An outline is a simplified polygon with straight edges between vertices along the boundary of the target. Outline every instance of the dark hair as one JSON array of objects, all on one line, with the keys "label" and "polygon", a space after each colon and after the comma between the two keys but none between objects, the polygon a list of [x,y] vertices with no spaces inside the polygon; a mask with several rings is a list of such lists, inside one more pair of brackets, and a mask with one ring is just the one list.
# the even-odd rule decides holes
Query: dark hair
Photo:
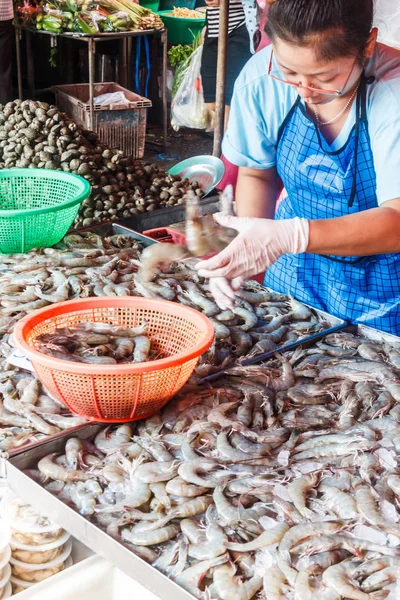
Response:
[{"label": "dark hair", "polygon": [[272,42],[278,38],[286,42],[298,45],[313,45],[316,49],[318,57],[323,60],[332,60],[340,57],[357,56],[362,56],[366,46],[372,26],[373,16],[373,0],[275,0],[269,7],[268,18],[265,31]]}]

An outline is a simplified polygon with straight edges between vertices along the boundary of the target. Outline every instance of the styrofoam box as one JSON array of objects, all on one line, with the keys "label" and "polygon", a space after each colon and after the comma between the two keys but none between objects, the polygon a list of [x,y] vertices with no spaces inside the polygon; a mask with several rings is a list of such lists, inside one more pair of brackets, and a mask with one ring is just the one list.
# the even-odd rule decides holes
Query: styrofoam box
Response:
[{"label": "styrofoam box", "polygon": [[99,556],[94,555],[46,580],[31,587],[31,588],[17,594],[19,600],[122,600],[159,600],[155,596],[124,573]]}]

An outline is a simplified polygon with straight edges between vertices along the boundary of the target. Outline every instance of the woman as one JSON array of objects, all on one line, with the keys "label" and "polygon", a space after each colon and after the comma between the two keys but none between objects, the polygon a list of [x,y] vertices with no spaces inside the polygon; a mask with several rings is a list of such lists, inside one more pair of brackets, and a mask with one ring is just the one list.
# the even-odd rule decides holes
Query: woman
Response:
[{"label": "woman", "polygon": [[[196,266],[201,274],[212,279],[211,286],[221,306],[228,306],[242,280],[267,269],[265,285],[343,318],[400,335],[400,51],[376,43],[377,30],[372,28],[373,0],[275,0],[270,6],[266,31],[273,44],[252,58],[237,81],[227,133],[223,145],[224,156],[240,167],[236,195],[238,217],[218,218],[220,223],[238,230],[239,236],[219,255]],[[274,219],[279,176],[289,196],[279,206]]]},{"label": "woman", "polygon": [[[256,25],[256,10],[252,0],[245,0],[244,4],[241,0],[231,0],[229,4],[226,83],[225,106],[225,125],[226,125],[235,82],[241,70],[251,56],[251,41]],[[216,76],[219,28],[219,0],[206,0],[207,8],[207,22],[205,30],[201,69],[201,73],[204,99],[212,121],[215,110],[216,94]]]}]

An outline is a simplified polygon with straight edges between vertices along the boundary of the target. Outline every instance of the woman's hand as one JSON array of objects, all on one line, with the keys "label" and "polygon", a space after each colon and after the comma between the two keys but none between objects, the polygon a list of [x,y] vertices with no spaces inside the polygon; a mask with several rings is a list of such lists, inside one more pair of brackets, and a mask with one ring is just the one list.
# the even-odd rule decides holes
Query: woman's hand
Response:
[{"label": "woman's hand", "polygon": [[196,265],[199,275],[211,279],[210,285],[217,302],[221,307],[226,308],[233,304],[234,293],[246,279],[266,270],[282,255],[288,253],[301,253],[307,250],[309,238],[309,224],[307,220],[298,218],[283,220],[278,220],[254,218],[240,218],[232,216],[224,216],[218,213],[214,217],[220,225],[238,230],[239,234],[222,252],[206,261],[202,261]]},{"label": "woman's hand", "polygon": [[220,5],[220,0],[205,0],[207,6],[212,8],[219,7]]}]

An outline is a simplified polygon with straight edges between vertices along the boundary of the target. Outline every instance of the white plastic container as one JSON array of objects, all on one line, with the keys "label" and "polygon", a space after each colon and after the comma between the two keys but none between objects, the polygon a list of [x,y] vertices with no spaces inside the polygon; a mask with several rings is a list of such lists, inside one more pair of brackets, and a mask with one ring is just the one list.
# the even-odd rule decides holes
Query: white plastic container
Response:
[{"label": "white plastic container", "polygon": [[7,547],[3,550],[2,555],[0,562],[0,590],[3,586],[4,588],[4,582],[2,585],[2,581],[6,572],[6,568],[10,560],[11,556],[11,550],[10,546],[5,546]]},{"label": "white plastic container", "polygon": [[[10,580],[13,590],[13,594],[16,594],[37,586],[39,582],[29,582],[18,578],[11,575]],[[73,564],[72,558],[68,557],[65,562],[65,564],[62,570],[70,568]],[[46,579],[52,579],[53,577],[52,575]],[[45,579],[40,582],[42,584]],[[1,598],[0,596],[0,600],[2,600]]]},{"label": "white plastic container", "polygon": [[63,552],[54,560],[40,564],[28,563],[16,560],[12,556],[10,560],[13,578],[31,583],[37,583],[52,576],[65,569],[67,565],[66,562],[70,556],[72,548],[72,544],[69,540],[65,545]]},{"label": "white plastic container", "polygon": [[31,587],[20,593],[18,600],[107,600],[159,600],[157,597],[120,570],[99,556],[95,555],[88,558],[64,572],[60,573],[49,579]]},{"label": "white plastic container", "polygon": [[64,551],[65,545],[70,539],[70,534],[66,531],[62,536],[53,542],[47,544],[37,545],[32,545],[22,544],[12,539],[10,545],[11,547],[13,559],[24,563],[37,564],[43,564],[57,559]]},{"label": "white plastic container", "polygon": [[12,595],[12,587],[11,582],[8,582],[6,586],[3,589],[1,594],[0,592],[0,600],[6,600],[6,599],[11,597]]},{"label": "white plastic container", "polygon": [[11,568],[9,564],[8,564],[4,567],[2,576],[0,580],[0,599],[2,600],[3,598],[6,594],[6,590],[8,585],[10,581],[11,573]]},{"label": "white plastic container", "polygon": [[2,517],[10,527],[13,539],[17,542],[29,545],[36,545],[47,544],[56,540],[64,534],[64,530],[44,516],[35,511],[31,505],[10,492],[4,496],[1,502],[0,509]]},{"label": "white plastic container", "polygon": [[4,553],[8,553],[8,549],[11,537],[11,530],[9,525],[4,519],[0,519],[0,566],[3,561]]}]

